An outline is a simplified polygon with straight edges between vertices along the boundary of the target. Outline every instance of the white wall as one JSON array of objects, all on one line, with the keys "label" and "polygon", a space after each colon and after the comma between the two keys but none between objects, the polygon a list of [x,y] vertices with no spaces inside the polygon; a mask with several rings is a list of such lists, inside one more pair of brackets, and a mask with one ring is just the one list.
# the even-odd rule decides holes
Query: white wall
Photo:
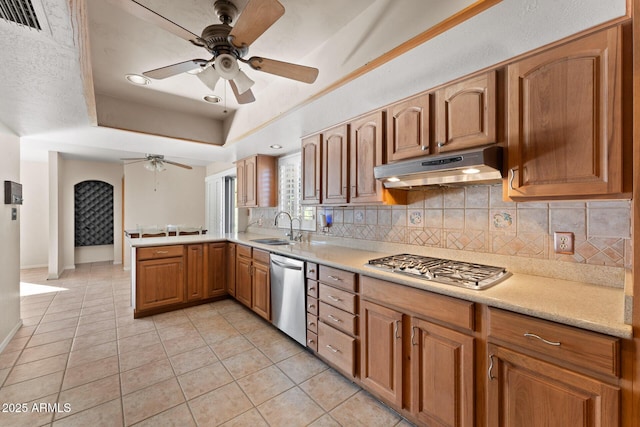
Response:
[{"label": "white wall", "polygon": [[[144,168],[143,163],[136,163],[124,166],[125,180],[124,197],[125,229],[132,230],[140,226],[156,225],[161,228],[169,224],[195,226],[205,226],[205,177],[206,169],[202,167],[195,167],[191,170],[169,165],[165,171],[154,173]],[[124,265],[126,269],[130,267],[130,247],[125,243],[125,250]]]},{"label": "white wall", "polygon": [[21,213],[20,224],[20,268],[47,267],[49,250],[47,242],[49,235],[49,191],[48,162],[21,161],[20,166],[20,181],[23,186],[23,204],[20,208]]},{"label": "white wall", "polygon": [[[60,197],[61,219],[62,228],[59,233],[62,240],[62,255],[64,269],[75,268],[76,263],[102,261],[112,261],[116,264],[122,263],[122,187],[123,167],[120,163],[87,161],[64,159],[64,167],[60,169],[61,192]],[[98,180],[113,185],[114,219],[114,244],[105,246],[84,248],[75,248],[75,232],[74,228],[75,216],[74,185],[87,180]]]},{"label": "white wall", "polygon": [[[17,207],[18,213],[17,220],[11,220],[12,208],[17,206],[4,205],[4,190],[0,208],[0,352],[4,348],[14,333],[21,326],[20,313],[20,274],[19,270],[20,262],[20,207]],[[5,180],[20,182],[20,143],[19,138],[0,123],[0,147],[2,151],[0,158],[0,181],[4,184]]]}]

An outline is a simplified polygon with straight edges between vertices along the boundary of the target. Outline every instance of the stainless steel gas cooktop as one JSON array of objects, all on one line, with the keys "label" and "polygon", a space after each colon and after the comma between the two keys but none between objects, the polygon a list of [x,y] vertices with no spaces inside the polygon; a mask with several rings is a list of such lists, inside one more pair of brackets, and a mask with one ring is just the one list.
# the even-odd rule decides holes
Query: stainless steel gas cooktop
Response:
[{"label": "stainless steel gas cooktop", "polygon": [[475,290],[486,289],[511,275],[504,268],[458,261],[408,254],[400,254],[369,260],[369,266],[397,273],[445,284],[453,285]]}]

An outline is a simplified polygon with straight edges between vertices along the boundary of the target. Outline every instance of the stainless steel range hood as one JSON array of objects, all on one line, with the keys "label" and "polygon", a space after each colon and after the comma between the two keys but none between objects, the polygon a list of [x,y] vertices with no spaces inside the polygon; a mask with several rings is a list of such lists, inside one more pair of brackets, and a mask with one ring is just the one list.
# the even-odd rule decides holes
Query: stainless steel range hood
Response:
[{"label": "stainless steel range hood", "polygon": [[374,175],[376,179],[381,180],[386,188],[407,188],[431,185],[487,183],[498,183],[502,178],[502,147],[493,145],[483,147],[436,155],[431,155],[374,167]]}]

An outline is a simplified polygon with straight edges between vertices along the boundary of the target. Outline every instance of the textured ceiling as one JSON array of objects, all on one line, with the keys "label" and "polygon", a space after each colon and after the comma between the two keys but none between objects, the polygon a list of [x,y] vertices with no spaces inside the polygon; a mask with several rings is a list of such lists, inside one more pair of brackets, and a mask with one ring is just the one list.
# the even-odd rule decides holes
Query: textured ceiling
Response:
[{"label": "textured ceiling", "polygon": [[[194,76],[180,75],[141,89],[125,82],[123,75],[203,56],[207,52],[118,10],[109,0],[33,0],[43,29],[39,32],[0,20],[0,122],[22,137],[23,158],[46,158],[46,150],[54,150],[84,158],[111,160],[152,152],[194,165],[227,162],[255,152],[270,152],[268,146],[276,141],[285,146],[284,152],[298,149],[300,137],[385,104],[625,14],[626,0],[589,0],[562,2],[551,0],[523,1],[505,0],[468,21],[363,76],[316,99],[316,95],[355,70],[454,12],[450,9],[472,2],[444,2],[437,0],[327,0],[281,0],[287,14],[252,45],[250,54],[310,65],[321,69],[316,84],[307,85],[247,69],[255,83],[256,102],[237,109],[229,100],[226,113],[199,100],[206,89]],[[82,21],[69,8],[87,13],[90,62],[96,96],[125,102],[132,111],[126,113],[134,122],[146,110],[144,119],[179,130],[180,126],[151,113],[172,111],[189,117],[179,123],[209,119],[224,146],[219,147],[172,138],[91,126],[82,82],[80,34]],[[139,0],[195,33],[216,19],[210,9],[212,0]],[[240,7],[247,0],[237,0]]]}]

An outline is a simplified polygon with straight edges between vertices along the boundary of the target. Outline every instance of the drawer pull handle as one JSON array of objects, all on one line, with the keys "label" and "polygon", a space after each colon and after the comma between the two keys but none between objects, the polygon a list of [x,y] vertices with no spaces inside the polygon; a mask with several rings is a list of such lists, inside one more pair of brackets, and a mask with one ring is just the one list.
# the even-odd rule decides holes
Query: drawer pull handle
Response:
[{"label": "drawer pull handle", "polygon": [[394,334],[396,339],[400,339],[401,337],[398,335],[399,323],[401,321],[397,320],[395,322]]},{"label": "drawer pull handle", "polygon": [[514,191],[513,182],[515,178],[515,171],[517,171],[519,169],[516,167],[509,169],[509,176],[510,174],[509,183],[509,189]]},{"label": "drawer pull handle", "polygon": [[549,341],[535,334],[529,333],[525,333],[524,336],[525,337],[535,338],[545,343],[546,344],[553,346],[561,346],[561,342],[557,342]]},{"label": "drawer pull handle", "polygon": [[315,273],[315,269],[311,268],[313,269],[309,269],[308,272],[309,273]]},{"label": "drawer pull handle", "polygon": [[334,348],[330,345],[328,345],[324,346],[334,353],[338,353],[339,351],[339,350]]},{"label": "drawer pull handle", "polygon": [[414,340],[415,335],[415,331],[417,328],[418,327],[414,326],[412,328],[411,340],[411,344],[414,346],[418,345]]},{"label": "drawer pull handle", "polygon": [[309,322],[308,323],[309,326],[314,326],[316,325],[315,322],[311,321]]},{"label": "drawer pull handle", "polygon": [[309,339],[308,342],[308,343],[313,344],[315,341],[313,339]]},{"label": "drawer pull handle", "polygon": [[310,304],[309,303],[308,308],[312,309],[310,308],[315,308],[315,304]]},{"label": "drawer pull handle", "polygon": [[489,354],[489,359],[490,363],[488,369],[488,377],[490,381],[494,380],[496,378],[492,376],[492,371],[494,364],[494,356],[492,353],[490,356]]},{"label": "drawer pull handle", "polygon": [[343,301],[341,299],[331,295],[327,295],[328,298],[335,302]]},{"label": "drawer pull handle", "polygon": [[317,289],[314,287],[309,287],[309,291],[314,291]]},{"label": "drawer pull handle", "polygon": [[163,251],[158,250],[154,252],[157,254],[168,254],[169,252],[170,251],[165,251],[167,250]]},{"label": "drawer pull handle", "polygon": [[342,320],[336,317],[331,314],[330,313],[327,317],[333,321],[336,322],[342,322]]},{"label": "drawer pull handle", "polygon": [[342,279],[338,277],[330,275],[326,276],[330,279],[331,279],[335,281],[341,281]]}]

